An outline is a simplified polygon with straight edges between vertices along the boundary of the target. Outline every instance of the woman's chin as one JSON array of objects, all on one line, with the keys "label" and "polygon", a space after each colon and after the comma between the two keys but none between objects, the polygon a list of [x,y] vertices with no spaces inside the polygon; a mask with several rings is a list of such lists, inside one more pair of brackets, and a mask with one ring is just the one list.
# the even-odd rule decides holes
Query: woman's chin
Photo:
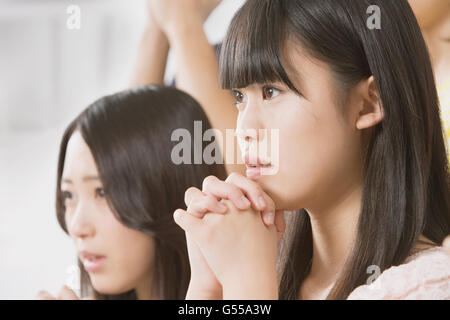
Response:
[{"label": "woman's chin", "polygon": [[105,295],[115,295],[124,293],[129,291],[133,289],[133,286],[126,285],[122,284],[117,281],[117,277],[107,277],[95,276],[91,276],[91,283],[94,289],[98,292]]},{"label": "woman's chin", "polygon": [[299,208],[295,206],[296,202],[290,195],[288,190],[284,190],[287,184],[280,179],[280,177],[267,175],[268,176],[262,176],[255,180],[262,188],[267,194],[274,202],[277,210],[295,210]]}]

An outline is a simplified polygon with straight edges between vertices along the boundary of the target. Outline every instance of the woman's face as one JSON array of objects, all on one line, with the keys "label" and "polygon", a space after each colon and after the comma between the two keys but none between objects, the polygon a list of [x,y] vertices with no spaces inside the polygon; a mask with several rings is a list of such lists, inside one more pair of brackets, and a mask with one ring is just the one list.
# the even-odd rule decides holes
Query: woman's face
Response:
[{"label": "woman's face", "polygon": [[151,237],[141,232],[127,227],[117,220],[107,203],[94,159],[90,150],[80,133],[76,131],[69,140],[67,148],[62,178],[61,189],[65,199],[65,219],[68,231],[75,244],[79,257],[90,277],[93,287],[102,294],[120,294],[135,288],[139,285],[151,281],[154,252],[154,244]]},{"label": "woman's face", "polygon": [[[301,52],[292,42],[287,47],[287,55],[291,66],[295,66],[295,70],[287,70],[289,76],[300,92],[300,96],[289,90],[285,85],[277,83],[268,85],[253,84],[245,88],[233,90],[239,112],[237,127],[243,155],[254,154],[256,149],[269,140],[271,129],[279,129],[278,173],[274,174],[257,174],[258,169],[247,170],[247,176],[257,181],[275,201],[277,208],[288,210],[313,207],[337,199],[356,185],[360,185],[362,181],[361,174],[361,132],[356,129],[354,112],[359,102],[350,91],[346,100],[339,96],[336,81],[327,65]],[[259,158],[261,164],[270,162],[273,167],[273,157],[263,156]],[[267,134],[259,134],[259,129],[268,129]],[[270,172],[270,168],[259,168],[260,172]],[[271,150],[274,141],[268,143],[267,150]],[[257,129],[252,133],[248,133],[248,129]],[[253,158],[252,164],[257,163]]]},{"label": "woman's face", "polygon": [[449,15],[450,9],[450,0],[409,0],[409,3],[412,8],[421,28],[426,29],[433,26],[437,22],[439,22],[441,18]]}]

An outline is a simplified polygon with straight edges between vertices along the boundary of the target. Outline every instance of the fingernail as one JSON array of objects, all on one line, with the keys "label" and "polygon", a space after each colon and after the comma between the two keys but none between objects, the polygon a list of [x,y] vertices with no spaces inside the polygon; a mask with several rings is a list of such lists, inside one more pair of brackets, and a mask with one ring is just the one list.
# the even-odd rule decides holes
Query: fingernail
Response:
[{"label": "fingernail", "polygon": [[181,214],[179,210],[176,210],[173,215],[174,217],[175,218],[176,218]]},{"label": "fingernail", "polygon": [[265,207],[265,202],[262,196],[261,195],[258,199],[258,203],[259,209],[261,209]]},{"label": "fingernail", "polygon": [[275,214],[273,212],[269,212],[267,215],[267,219],[270,225],[273,224],[274,224],[274,222]]},{"label": "fingernail", "polygon": [[241,199],[242,204],[247,207],[250,206],[251,203],[250,202],[245,196],[242,196]]}]

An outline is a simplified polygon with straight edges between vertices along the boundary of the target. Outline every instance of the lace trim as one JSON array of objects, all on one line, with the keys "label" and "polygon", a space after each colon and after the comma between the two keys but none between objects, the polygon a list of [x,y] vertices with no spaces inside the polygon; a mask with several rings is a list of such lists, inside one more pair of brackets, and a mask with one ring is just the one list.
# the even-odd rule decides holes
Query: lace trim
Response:
[{"label": "lace trim", "polygon": [[429,249],[425,249],[410,256],[406,259],[404,264],[386,269],[375,281],[368,285],[362,285],[357,288],[349,295],[348,299],[450,299],[450,255],[441,247],[437,246]]}]

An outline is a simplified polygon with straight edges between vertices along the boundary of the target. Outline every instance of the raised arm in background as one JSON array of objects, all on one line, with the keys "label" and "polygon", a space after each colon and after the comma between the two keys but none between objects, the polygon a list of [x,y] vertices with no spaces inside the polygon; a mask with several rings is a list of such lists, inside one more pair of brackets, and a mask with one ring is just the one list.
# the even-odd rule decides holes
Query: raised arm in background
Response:
[{"label": "raised arm in background", "polygon": [[[157,83],[162,83],[168,50],[170,46],[176,66],[176,87],[190,94],[201,104],[211,123],[213,128],[221,131],[224,141],[218,141],[222,151],[226,135],[226,129],[235,129],[237,119],[237,110],[234,106],[234,102],[228,90],[221,90],[219,80],[218,59],[213,45],[209,43],[203,28],[206,19],[222,0],[148,0],[149,12],[149,22],[143,37],[133,79],[131,85],[139,85]],[[226,164],[228,173],[235,172],[244,173],[245,165]],[[238,160],[241,156],[237,144],[234,149]]]},{"label": "raised arm in background", "polygon": [[137,54],[137,58],[130,82],[128,87],[133,87],[150,84],[161,85],[164,83],[164,77],[168,53],[169,51],[169,43],[166,36],[159,26],[148,3],[148,12],[146,24],[142,36]]}]

